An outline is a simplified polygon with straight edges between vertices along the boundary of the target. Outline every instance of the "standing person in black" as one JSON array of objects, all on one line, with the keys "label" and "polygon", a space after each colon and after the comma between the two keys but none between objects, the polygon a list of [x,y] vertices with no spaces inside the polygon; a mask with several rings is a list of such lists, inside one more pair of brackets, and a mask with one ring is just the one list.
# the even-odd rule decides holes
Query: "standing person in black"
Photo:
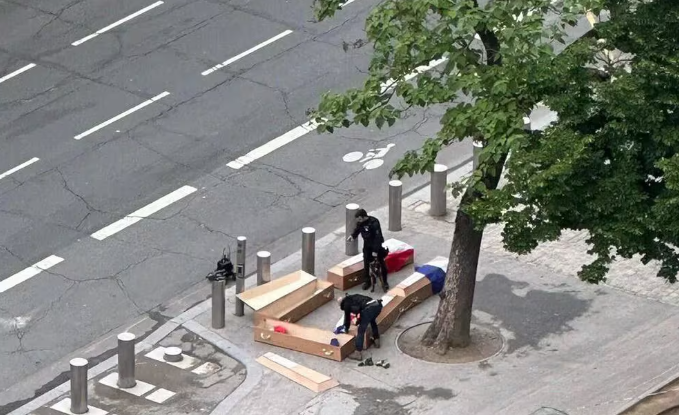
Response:
[{"label": "standing person in black", "polygon": [[371,285],[369,270],[369,265],[373,257],[378,257],[382,269],[385,286],[385,291],[389,289],[387,281],[387,269],[385,261],[386,251],[383,247],[384,239],[379,221],[377,218],[368,215],[364,209],[359,209],[356,213],[357,227],[347,239],[349,241],[356,239],[360,233],[364,240],[363,247],[364,271],[364,282],[362,286],[363,290],[369,289]]},{"label": "standing person in black", "polygon": [[361,361],[365,334],[369,324],[371,327],[373,341],[376,348],[380,348],[380,337],[376,319],[382,310],[382,300],[375,300],[370,297],[359,294],[354,294],[343,297],[337,299],[340,309],[344,311],[344,329],[348,334],[350,326],[352,313],[358,315],[358,332],[355,338],[355,345],[356,351],[349,356],[350,359]]}]

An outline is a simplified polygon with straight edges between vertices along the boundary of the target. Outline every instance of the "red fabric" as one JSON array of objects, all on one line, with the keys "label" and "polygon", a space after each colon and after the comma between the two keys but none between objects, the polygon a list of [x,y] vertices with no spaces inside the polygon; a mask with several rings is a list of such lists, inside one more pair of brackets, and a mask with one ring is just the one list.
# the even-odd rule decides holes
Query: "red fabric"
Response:
[{"label": "red fabric", "polygon": [[284,327],[280,326],[275,326],[274,329],[274,331],[278,333],[287,334],[287,331]]},{"label": "red fabric", "polygon": [[389,273],[396,272],[400,270],[413,258],[414,254],[414,249],[407,249],[402,251],[396,252],[390,252],[385,259],[386,266]]}]

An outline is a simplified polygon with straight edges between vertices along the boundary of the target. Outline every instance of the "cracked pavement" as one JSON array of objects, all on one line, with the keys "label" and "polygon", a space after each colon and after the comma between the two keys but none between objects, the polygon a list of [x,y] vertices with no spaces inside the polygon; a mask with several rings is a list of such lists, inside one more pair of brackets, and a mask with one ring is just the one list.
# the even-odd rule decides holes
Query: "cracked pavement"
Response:
[{"label": "cracked pavement", "polygon": [[[363,21],[376,0],[357,0],[330,21],[313,23],[312,0],[273,3],[265,0],[172,0],[75,48],[70,44],[150,4],[146,1],[56,0],[0,0],[0,77],[32,62],[38,66],[0,85],[0,173],[37,156],[40,161],[0,181],[0,281],[52,254],[66,260],[0,295],[0,414],[39,393],[62,376],[64,359],[81,349],[87,357],[103,356],[108,351],[92,344],[122,327],[169,318],[183,309],[167,309],[189,294],[205,286],[204,278],[228,245],[235,251],[237,235],[248,237],[246,273],[253,272],[256,251],[271,250],[275,260],[298,250],[300,228],[315,226],[320,234],[336,229],[344,218],[343,205],[351,201],[368,208],[381,205],[386,195],[387,172],[399,157],[436,132],[443,109],[414,110],[387,131],[354,127],[329,136],[310,133],[238,171],[225,164],[303,123],[307,109],[316,105],[322,92],[360,86],[370,57],[370,46],[345,48],[363,37]],[[101,242],[89,235],[186,184],[199,191]],[[395,144],[385,157],[385,165],[372,171],[341,159],[347,153],[382,147]],[[206,77],[201,72],[289,28],[294,33]],[[76,142],[72,137],[165,91],[172,94]],[[467,142],[443,152],[441,161],[452,167],[467,159],[472,151]],[[404,179],[406,191],[428,178]]]}]

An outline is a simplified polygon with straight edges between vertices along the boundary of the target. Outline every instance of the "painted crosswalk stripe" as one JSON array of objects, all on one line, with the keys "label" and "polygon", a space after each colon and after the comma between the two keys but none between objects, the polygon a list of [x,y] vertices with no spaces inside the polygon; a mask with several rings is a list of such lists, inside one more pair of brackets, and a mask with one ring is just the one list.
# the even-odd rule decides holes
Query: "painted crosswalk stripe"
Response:
[{"label": "painted crosswalk stripe", "polygon": [[56,265],[65,260],[64,259],[54,255],[52,255],[39,262],[19,272],[0,282],[0,294],[27,280]]},{"label": "painted crosswalk stripe", "polygon": [[134,212],[120,220],[92,234],[91,237],[101,241],[119,232],[149,216],[178,201],[195,192],[197,189],[190,186],[184,186],[179,189]]}]

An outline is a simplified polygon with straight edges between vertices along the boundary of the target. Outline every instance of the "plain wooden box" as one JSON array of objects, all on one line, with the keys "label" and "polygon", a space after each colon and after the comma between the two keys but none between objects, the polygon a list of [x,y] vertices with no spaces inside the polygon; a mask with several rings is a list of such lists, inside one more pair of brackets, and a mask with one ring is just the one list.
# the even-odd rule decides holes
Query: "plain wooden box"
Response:
[{"label": "plain wooden box", "polygon": [[291,299],[299,299],[300,295],[306,293],[315,291],[317,278],[303,271],[297,271],[262,285],[252,288],[236,296],[250,307],[257,312],[273,304],[282,300],[295,302]]},{"label": "plain wooden box", "polygon": [[358,254],[330,268],[327,273],[327,281],[331,282],[339,290],[345,291],[361,283],[362,275],[364,271],[363,260],[363,254]]},{"label": "plain wooden box", "polygon": [[433,290],[430,280],[425,275],[418,272],[415,272],[410,276],[389,291],[388,294],[396,296],[403,297],[404,299],[400,306],[404,312],[427,299],[433,295]]},{"label": "plain wooden box", "polygon": [[[386,294],[382,297],[383,303],[383,308],[376,320],[381,337],[394,324],[407,309],[404,309],[403,304],[406,298],[399,296],[395,296],[390,294]],[[369,325],[365,335],[364,344],[364,349],[368,349],[372,344],[371,338],[372,336],[372,331]],[[349,333],[356,337],[358,328],[357,326],[351,326]]]},{"label": "plain wooden box", "polygon": [[[254,329],[254,341],[272,345],[337,361],[341,361],[355,350],[354,336],[347,334],[335,334],[331,331],[314,328],[267,318],[259,322]],[[287,333],[284,334],[273,331],[275,326],[280,326],[286,329]],[[330,343],[334,337],[338,340],[340,346],[332,346]]]},{"label": "plain wooden box", "polygon": [[330,282],[317,279],[313,285],[305,285],[297,290],[265,307],[256,312],[254,318],[254,324],[257,324],[264,319],[269,318],[293,323],[298,321],[334,298],[334,285]]}]

